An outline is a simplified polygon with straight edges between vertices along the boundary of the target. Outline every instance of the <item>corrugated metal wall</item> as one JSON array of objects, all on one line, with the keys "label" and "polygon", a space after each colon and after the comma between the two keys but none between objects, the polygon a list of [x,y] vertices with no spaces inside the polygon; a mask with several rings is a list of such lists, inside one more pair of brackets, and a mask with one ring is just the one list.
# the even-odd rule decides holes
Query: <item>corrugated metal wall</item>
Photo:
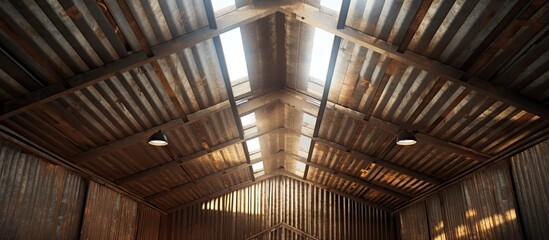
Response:
[{"label": "corrugated metal wall", "polygon": [[[389,239],[390,235],[391,214],[348,199],[300,181],[281,176],[268,179],[251,186],[222,196],[203,203],[168,214],[163,220],[161,226],[161,239],[179,239],[183,237],[190,239],[245,239],[280,223],[284,223],[300,231],[321,239]],[[272,235],[276,240],[280,234],[273,230]],[[299,234],[290,235],[287,239],[299,238]]]},{"label": "corrugated metal wall", "polygon": [[9,143],[0,141],[0,239],[77,239],[80,225],[86,191],[86,180],[62,167],[54,165],[21,151],[21,149]]},{"label": "corrugated metal wall", "polygon": [[90,182],[86,203],[85,212],[81,233],[81,239],[136,239],[137,203],[126,196],[98,184],[94,182]]},{"label": "corrugated metal wall", "polygon": [[439,240],[446,239],[522,239],[520,224],[514,198],[511,176],[507,162],[503,162],[473,175],[462,182],[445,189],[423,201],[409,207],[399,212],[401,235],[402,239],[435,239]]},{"label": "corrugated metal wall", "polygon": [[160,222],[161,217],[161,213],[149,207],[144,204],[140,203],[138,207],[137,228],[137,235],[136,240],[154,240],[159,238]]},{"label": "corrugated metal wall", "polygon": [[549,179],[547,175],[549,172],[549,140],[548,140],[512,157],[512,167],[513,179],[515,183],[517,197],[521,212],[521,216],[523,220],[525,234],[528,239],[546,239],[549,234],[549,228],[546,227],[549,222]]}]

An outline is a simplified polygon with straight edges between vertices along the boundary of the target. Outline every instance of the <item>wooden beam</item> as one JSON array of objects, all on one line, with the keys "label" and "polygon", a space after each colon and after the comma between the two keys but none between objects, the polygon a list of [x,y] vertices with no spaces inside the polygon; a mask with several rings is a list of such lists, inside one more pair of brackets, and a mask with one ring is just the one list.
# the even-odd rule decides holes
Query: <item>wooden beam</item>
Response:
[{"label": "wooden beam", "polygon": [[[327,102],[326,108],[348,116],[361,123],[379,128],[396,134],[401,127],[393,123],[372,117],[368,120],[364,119],[365,114],[329,101]],[[490,155],[482,153],[470,148],[454,143],[449,142],[423,133],[419,133],[415,136],[425,142],[447,150],[470,158],[476,160],[485,161],[491,157]],[[305,96],[288,91],[287,94],[297,95],[294,98],[288,97],[281,98],[281,102],[289,104],[299,109],[305,108],[309,109],[308,111],[317,107],[317,106],[306,101],[297,101],[301,98],[305,98]],[[293,105],[298,104],[300,105]]]},{"label": "wooden beam", "polygon": [[266,132],[253,134],[245,139],[236,138],[226,142],[216,145],[212,147],[208,150],[204,150],[190,154],[191,155],[184,156],[176,160],[173,160],[153,167],[130,175],[116,180],[114,181],[116,184],[123,185],[128,183],[162,171],[166,169],[180,165],[182,163],[190,161],[213,153],[229,146],[242,143],[248,140],[268,134],[276,133],[280,132],[284,132],[287,130],[284,128],[278,128]]},{"label": "wooden beam", "polygon": [[176,192],[183,191],[193,186],[201,184],[223,176],[228,175],[236,171],[250,167],[254,164],[260,161],[267,161],[270,159],[276,158],[286,153],[282,152],[278,152],[278,153],[258,159],[253,162],[248,162],[244,163],[225,169],[219,171],[214,173],[191,181],[174,187],[168,190],[166,190],[144,197],[148,201],[152,201],[163,197],[168,196]]},{"label": "wooden beam", "polygon": [[214,179],[219,178],[225,175],[231,174],[231,173],[245,168],[251,165],[247,163],[243,163],[237,165],[203,177],[174,187],[168,190],[165,190],[145,197],[146,201],[151,201],[168,196],[174,193],[188,189],[193,186],[198,185],[202,183],[210,181]]},{"label": "wooden beam", "polygon": [[[207,118],[219,112],[224,111],[232,107],[229,100],[228,100],[187,115],[188,122],[183,121],[183,119],[176,119],[155,127],[143,131],[132,135],[106,144],[83,153],[77,156],[72,159],[73,162],[80,165],[88,162],[114,151],[131,145],[141,141],[146,141],[150,135],[159,130],[168,131],[175,128],[182,127]],[[242,104],[237,106],[238,111],[253,111],[264,106],[266,104],[271,103],[274,101],[278,101],[281,96],[280,90],[259,96],[253,95],[249,95],[250,100]]]},{"label": "wooden beam", "polygon": [[215,17],[215,13],[213,9],[213,6],[211,0],[203,0],[203,2],[210,29],[217,29],[217,25]]},{"label": "wooden beam", "polygon": [[354,156],[361,159],[377,164],[384,167],[410,176],[421,180],[429,182],[436,185],[442,184],[443,180],[437,178],[424,173],[419,172],[402,166],[396,164],[386,160],[380,159],[370,155],[354,150],[353,149],[350,153]]},{"label": "wooden beam", "polygon": [[288,230],[299,236],[304,238],[305,239],[318,240],[320,239],[316,237],[307,233],[304,231],[288,224],[282,222],[280,226],[280,228]]},{"label": "wooden beam", "polygon": [[54,84],[28,94],[22,97],[2,103],[0,107],[0,121],[29,110],[40,105],[93,85],[115,76],[116,73],[128,71],[161,58],[168,56],[178,51],[195,45],[227,31],[247,24],[277,12],[279,2],[271,2],[273,3],[258,4],[250,5],[224,15],[216,19],[217,25],[217,29],[211,29],[207,27],[198,29],[182,36],[151,47],[152,54],[149,55],[145,52],[138,52],[78,75],[66,80],[71,86],[65,87],[62,83]]},{"label": "wooden beam", "polygon": [[267,179],[277,176],[278,175],[269,173],[264,175],[257,178],[256,178],[255,182],[251,180],[246,181],[236,185],[228,187],[219,191],[211,193],[207,195],[193,200],[176,206],[168,209],[165,211],[169,213],[176,211],[195,205],[212,199],[221,196],[225,194],[245,188],[258,183]]},{"label": "wooden beam", "polygon": [[407,201],[412,199],[412,196],[405,192],[398,190],[391,189],[378,183],[372,182],[365,180],[343,173],[331,168],[314,162],[308,161],[308,159],[292,154],[287,154],[292,158],[297,161],[307,164],[307,165],[318,169],[324,172],[330,173],[337,177],[372,189],[379,192]]},{"label": "wooden beam", "polygon": [[515,92],[474,76],[469,79],[464,79],[465,73],[462,71],[453,67],[428,58],[412,51],[399,52],[397,46],[354,29],[347,27],[340,29],[337,28],[337,21],[329,15],[310,5],[300,2],[293,3],[280,6],[280,12],[315,27],[320,28],[344,39],[358,44],[364,47],[401,62],[437,75],[443,78],[499,101],[517,107],[526,111],[537,115],[545,119],[549,119],[549,107],[543,103],[527,97]]},{"label": "wooden beam", "polygon": [[[403,173],[412,177],[425,181],[429,182],[436,185],[443,183],[443,180],[437,178],[402,166],[396,164],[386,160],[380,159],[374,156],[369,155],[352,149],[349,153],[355,157],[370,162],[375,163],[386,168],[399,172]],[[347,152],[347,147],[331,141],[326,139],[316,138],[317,143],[337,149],[341,151]]]},{"label": "wooden beam", "polygon": [[204,119],[214,114],[229,108],[229,101],[225,101],[215,105],[188,115],[187,114],[188,121],[186,122],[182,119],[175,119],[160,125],[134,134],[129,136],[106,144],[83,153],[73,158],[73,162],[80,165],[91,161],[109,153],[123,148],[139,142],[145,142],[151,134],[160,130],[167,131],[176,128],[185,126]]}]

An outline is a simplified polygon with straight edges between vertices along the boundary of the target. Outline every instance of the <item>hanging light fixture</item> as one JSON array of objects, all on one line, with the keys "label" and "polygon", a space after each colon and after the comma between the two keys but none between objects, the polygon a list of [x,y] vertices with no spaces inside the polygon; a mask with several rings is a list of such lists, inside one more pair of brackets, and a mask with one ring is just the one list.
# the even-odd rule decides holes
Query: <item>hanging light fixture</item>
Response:
[{"label": "hanging light fixture", "polygon": [[155,133],[152,135],[151,136],[148,141],[148,144],[154,146],[164,146],[168,145],[168,140],[167,135],[160,130],[159,131]]},{"label": "hanging light fixture", "polygon": [[413,145],[417,143],[417,139],[415,138],[414,133],[411,132],[407,130],[399,130],[399,131],[396,142],[397,145],[406,146],[408,146]]}]

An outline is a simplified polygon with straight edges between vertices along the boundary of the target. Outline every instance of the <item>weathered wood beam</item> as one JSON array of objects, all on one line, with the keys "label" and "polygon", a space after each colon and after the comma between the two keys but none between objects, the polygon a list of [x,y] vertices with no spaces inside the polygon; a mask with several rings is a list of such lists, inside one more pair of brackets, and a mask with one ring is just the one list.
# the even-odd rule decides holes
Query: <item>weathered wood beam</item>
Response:
[{"label": "weathered wood beam", "polygon": [[367,187],[384,194],[390,195],[397,198],[401,199],[405,201],[411,200],[413,196],[403,191],[391,188],[388,186],[384,186],[381,184],[361,179],[344,173],[323,165],[314,162],[308,161],[308,159],[292,154],[288,154],[291,158],[297,161],[307,164],[308,166],[316,168],[324,172],[330,173],[339,178]]},{"label": "weathered wood beam", "polygon": [[208,21],[209,27],[211,29],[216,29],[217,27],[217,23],[215,18],[215,14],[211,0],[203,0],[204,7]]},{"label": "weathered wood beam", "polygon": [[[328,99],[328,97],[334,73],[337,58],[341,41],[341,37],[334,36],[328,67],[326,75],[322,98],[320,104],[319,109],[316,115],[316,120],[315,127],[313,133],[313,138],[317,137],[319,133]],[[307,162],[310,162],[315,148],[315,139],[311,140],[311,141],[307,159]],[[304,172],[303,179],[307,179],[309,165],[306,165]]]},{"label": "weathered wood beam", "polygon": [[[325,108],[346,115],[361,123],[379,128],[396,134],[401,127],[393,123],[372,117],[368,120],[364,119],[365,114],[329,101],[328,102]],[[482,153],[470,148],[454,143],[449,142],[423,133],[419,133],[415,136],[420,140],[455,153],[468,157],[475,160],[485,161],[491,157],[490,155]],[[280,99],[282,102],[293,106],[300,110],[307,109],[306,113],[312,111],[318,107],[315,105],[306,101],[297,101],[300,99],[305,99],[308,97],[298,93],[287,91],[287,94],[296,95],[293,98],[287,97]],[[300,105],[293,105],[298,104]]]},{"label": "weathered wood beam", "polygon": [[342,3],[339,14],[337,25],[337,29],[341,29],[345,28],[346,21],[347,19],[348,13],[350,6],[350,1],[352,0],[343,0]]},{"label": "weathered wood beam", "polygon": [[287,130],[284,128],[278,128],[266,132],[253,134],[250,136],[243,139],[237,138],[231,140],[214,146],[208,150],[204,150],[190,154],[191,155],[184,156],[176,160],[173,160],[153,167],[130,175],[116,180],[114,181],[116,184],[123,185],[128,183],[162,171],[166,169],[180,165],[182,163],[186,162],[208,155],[232,145],[239,144],[251,139],[262,136],[268,134],[284,132]]},{"label": "weathered wood beam", "polygon": [[[386,168],[402,173],[421,180],[429,182],[436,185],[443,183],[443,180],[437,178],[399,165],[386,160],[380,159],[374,156],[369,155],[355,150],[352,150],[348,153],[357,158],[362,159],[366,161],[374,163]],[[326,139],[316,138],[317,143],[346,152],[347,151],[347,147],[331,141]]]},{"label": "weathered wood beam", "polygon": [[46,87],[28,94],[22,97],[5,102],[0,105],[0,121],[61,97],[98,83],[114,76],[116,73],[129,71],[135,68],[172,54],[183,49],[193,46],[229,30],[242,26],[277,12],[279,2],[273,2],[271,3],[250,5],[216,18],[217,25],[217,29],[211,29],[208,27],[201,28],[182,36],[151,47],[152,54],[148,54],[144,52],[135,53],[78,75],[67,80],[70,86],[66,87],[61,83],[50,85]]},{"label": "weathered wood beam", "polygon": [[207,195],[193,200],[176,206],[165,210],[168,213],[176,211],[195,205],[212,199],[223,195],[228,193],[242,189],[258,183],[272,177],[278,176],[277,174],[273,174],[269,173],[259,177],[254,180],[256,181],[249,180],[233,186],[228,187],[219,191],[211,193]]},{"label": "weathered wood beam", "polygon": [[465,73],[460,70],[410,51],[399,52],[397,46],[354,29],[347,27],[343,29],[338,29],[336,20],[328,14],[324,13],[317,8],[302,2],[294,2],[293,4],[280,5],[280,12],[315,27],[320,28],[344,39],[358,44],[364,47],[401,62],[418,68],[434,74],[489,97],[507,104],[517,107],[526,111],[537,115],[545,119],[549,119],[549,107],[545,104],[517,93],[510,90],[474,76],[468,79],[464,79]]},{"label": "weathered wood beam", "polygon": [[163,197],[168,196],[174,193],[188,189],[193,186],[201,184],[221,177],[243,169],[251,167],[255,163],[261,161],[267,161],[271,159],[276,158],[285,154],[284,152],[278,152],[278,153],[258,159],[253,162],[248,162],[239,164],[226,169],[224,169],[214,173],[191,181],[174,187],[170,189],[155,193],[144,198],[148,201],[156,200]]},{"label": "weathered wood beam", "polygon": [[[231,108],[230,100],[227,100],[212,106],[187,115],[188,122],[183,121],[183,119],[176,119],[155,127],[143,131],[132,135],[106,144],[83,153],[73,158],[72,161],[77,164],[83,164],[98,158],[116,150],[126,147],[141,141],[145,141],[150,135],[159,130],[167,131],[178,127],[182,127],[207,118],[221,111],[224,111]],[[250,100],[242,104],[237,106],[238,111],[253,111],[275,101],[278,101],[280,97],[280,91],[275,91],[258,97],[254,95],[249,96]]]}]

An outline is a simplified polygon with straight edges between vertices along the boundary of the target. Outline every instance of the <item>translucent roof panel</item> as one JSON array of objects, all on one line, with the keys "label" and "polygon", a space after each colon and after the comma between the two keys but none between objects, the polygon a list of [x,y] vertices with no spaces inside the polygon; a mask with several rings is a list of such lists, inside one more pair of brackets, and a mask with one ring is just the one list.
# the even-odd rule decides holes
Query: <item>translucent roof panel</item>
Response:
[{"label": "translucent roof panel", "polygon": [[214,12],[215,12],[228,7],[236,5],[234,0],[211,0],[212,5]]},{"label": "translucent roof panel", "polygon": [[256,122],[255,113],[251,113],[242,117],[241,118],[241,122],[243,127],[245,128],[247,127],[256,125]]},{"label": "translucent roof panel", "polygon": [[259,161],[261,162],[258,162],[254,164],[252,164],[252,168],[254,173],[261,171],[265,168],[264,167],[263,161]]},{"label": "translucent roof panel", "polygon": [[321,7],[325,7],[337,12],[339,12],[342,4],[342,0],[321,0],[320,3]]},{"label": "translucent roof panel", "polygon": [[334,35],[323,30],[315,27],[313,46],[309,76],[323,83],[325,82],[331,51],[332,46],[334,38]]},{"label": "translucent roof panel", "polygon": [[241,81],[248,78],[248,73],[243,45],[242,40],[241,31],[239,27],[230,31],[224,33],[220,35],[220,39],[223,47],[223,50],[228,71],[231,82]]},{"label": "translucent roof panel", "polygon": [[259,151],[260,151],[260,147],[259,138],[257,138],[257,137],[247,141],[246,142],[248,150],[249,153],[253,153]]}]

